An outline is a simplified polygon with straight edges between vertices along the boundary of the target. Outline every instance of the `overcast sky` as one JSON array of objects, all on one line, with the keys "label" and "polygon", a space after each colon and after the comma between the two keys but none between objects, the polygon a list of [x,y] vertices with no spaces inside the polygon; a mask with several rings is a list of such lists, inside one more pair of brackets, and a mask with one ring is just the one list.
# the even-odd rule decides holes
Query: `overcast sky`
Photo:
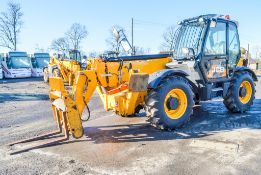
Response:
[{"label": "overcast sky", "polygon": [[[89,33],[87,38],[82,44],[82,49],[86,52],[96,51],[101,52],[108,49],[105,39],[109,37],[109,28],[114,25],[119,25],[126,29],[126,33],[130,41],[131,25],[131,18],[134,17],[134,45],[145,48],[150,48],[153,53],[157,52],[162,42],[162,34],[167,27],[175,24],[179,21],[185,18],[211,13],[222,14],[229,14],[232,19],[239,21],[239,29],[241,41],[241,46],[246,47],[248,42],[252,46],[257,45],[261,45],[261,0],[248,1],[238,0],[218,0],[214,1],[210,0],[193,0],[189,1],[185,0],[180,1],[168,0],[105,0],[26,0],[17,0],[21,5],[24,16],[23,15],[24,24],[19,39],[18,49],[30,52],[34,52],[37,47],[47,49],[50,45],[53,39],[63,36],[73,22],[77,22],[85,25]],[[0,12],[5,11],[7,6],[8,0],[0,0]],[[0,53],[7,50],[0,47]]]}]

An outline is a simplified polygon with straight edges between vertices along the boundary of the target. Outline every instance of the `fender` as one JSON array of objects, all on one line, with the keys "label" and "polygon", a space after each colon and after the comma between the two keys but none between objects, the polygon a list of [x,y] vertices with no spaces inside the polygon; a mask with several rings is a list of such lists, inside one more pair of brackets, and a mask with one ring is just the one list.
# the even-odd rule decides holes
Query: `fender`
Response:
[{"label": "fender", "polygon": [[235,72],[247,71],[248,72],[252,75],[254,81],[258,81],[258,79],[255,73],[254,72],[254,71],[247,67],[241,66],[243,67],[236,67]]},{"label": "fender", "polygon": [[159,71],[152,73],[154,74],[149,75],[148,86],[148,88],[155,89],[153,88],[157,88],[157,87],[161,81],[163,79],[168,76],[173,75],[178,75],[184,77],[190,76],[187,73],[181,70],[165,69]]},{"label": "fender", "polygon": [[54,66],[48,66],[48,71],[49,77],[53,77],[53,70],[59,67],[56,65],[52,65]]},{"label": "fender", "polygon": [[48,70],[48,66],[44,66],[42,69],[43,73],[45,68],[46,69]]}]

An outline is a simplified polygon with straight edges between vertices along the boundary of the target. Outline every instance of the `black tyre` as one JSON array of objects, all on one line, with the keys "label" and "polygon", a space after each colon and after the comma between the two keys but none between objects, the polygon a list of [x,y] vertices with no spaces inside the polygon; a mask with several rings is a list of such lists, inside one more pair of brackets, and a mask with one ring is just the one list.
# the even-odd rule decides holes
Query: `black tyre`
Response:
[{"label": "black tyre", "polygon": [[44,77],[44,82],[47,83],[49,82],[49,77],[48,68],[44,68],[44,75],[43,79]]},{"label": "black tyre", "polygon": [[256,92],[255,88],[255,84],[251,75],[247,72],[243,72],[245,71],[236,73],[233,79],[230,84],[227,94],[224,98],[223,102],[227,109],[232,112],[234,113],[241,112],[241,113],[246,111],[250,109],[250,108],[253,103],[254,98],[255,100],[255,92]]},{"label": "black tyre", "polygon": [[61,77],[59,69],[54,69],[53,72],[53,77]]},{"label": "black tyre", "polygon": [[162,81],[158,88],[151,90],[148,94],[145,99],[145,110],[150,122],[158,127],[162,129],[172,129],[180,127],[188,121],[193,112],[194,100],[193,101],[194,95],[190,85],[186,79],[181,77],[168,77]]}]

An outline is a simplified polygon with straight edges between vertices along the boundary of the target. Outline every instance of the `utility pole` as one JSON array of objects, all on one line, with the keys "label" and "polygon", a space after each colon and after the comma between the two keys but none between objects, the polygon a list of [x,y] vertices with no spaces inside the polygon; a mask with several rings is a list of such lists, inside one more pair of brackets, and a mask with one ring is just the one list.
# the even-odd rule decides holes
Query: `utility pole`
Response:
[{"label": "utility pole", "polygon": [[135,51],[133,43],[134,41],[133,34],[133,30],[134,26],[133,25],[133,21],[134,21],[132,17],[131,28],[132,33],[131,31],[132,39],[132,43],[131,41],[132,45],[131,44],[132,48],[132,55],[135,55]]}]

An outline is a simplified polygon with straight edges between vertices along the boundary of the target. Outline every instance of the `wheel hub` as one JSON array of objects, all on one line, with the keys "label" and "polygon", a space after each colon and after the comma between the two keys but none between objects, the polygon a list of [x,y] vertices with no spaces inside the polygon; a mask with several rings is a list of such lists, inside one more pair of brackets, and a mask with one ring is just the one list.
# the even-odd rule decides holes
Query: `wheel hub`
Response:
[{"label": "wheel hub", "polygon": [[177,109],[179,105],[179,101],[178,98],[174,97],[169,97],[167,101],[167,105],[166,103],[168,109],[171,110],[176,110]]},{"label": "wheel hub", "polygon": [[239,94],[238,94],[240,102],[244,104],[246,104],[251,100],[252,94],[252,86],[250,82],[246,80],[242,82],[239,89]]},{"label": "wheel hub", "polygon": [[246,88],[244,87],[240,87],[239,93],[240,97],[245,97],[246,95]]}]

